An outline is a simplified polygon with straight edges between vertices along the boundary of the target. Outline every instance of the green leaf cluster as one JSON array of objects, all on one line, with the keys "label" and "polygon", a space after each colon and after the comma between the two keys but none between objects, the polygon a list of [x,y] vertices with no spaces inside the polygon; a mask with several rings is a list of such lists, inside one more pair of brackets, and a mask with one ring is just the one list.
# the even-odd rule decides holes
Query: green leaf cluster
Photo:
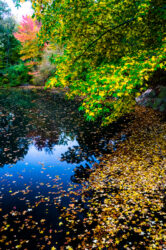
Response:
[{"label": "green leaf cluster", "polygon": [[102,117],[103,124],[107,124],[117,119],[126,113],[131,111],[135,103],[135,97],[147,87],[146,84],[151,75],[157,68],[161,68],[165,69],[165,54],[166,50],[165,45],[165,6],[163,0],[139,0],[135,1],[131,0],[117,1],[100,0],[96,1],[92,0],[80,0],[76,1],[72,0],[62,0],[54,1],[50,0],[36,1],[32,0],[32,4],[35,11],[35,15],[42,24],[39,37],[41,44],[48,42],[63,47],[63,54],[59,55],[55,54],[53,61],[57,66],[55,77],[50,78],[46,86],[59,86],[68,88],[68,97],[72,97],[76,95],[83,97],[82,105],[80,109],[85,111],[85,115],[88,120],[94,120],[98,117]]}]

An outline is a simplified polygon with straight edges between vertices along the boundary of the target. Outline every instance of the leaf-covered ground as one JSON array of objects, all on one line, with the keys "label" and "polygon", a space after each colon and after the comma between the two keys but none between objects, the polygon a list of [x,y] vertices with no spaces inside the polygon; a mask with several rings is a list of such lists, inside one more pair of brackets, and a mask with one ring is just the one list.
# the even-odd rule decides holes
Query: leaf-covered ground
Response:
[{"label": "leaf-covered ground", "polygon": [[[76,208],[76,203],[70,206],[67,212],[63,213],[68,225],[76,233],[75,236],[67,237],[67,243],[74,246],[78,249],[165,249],[165,237],[164,222],[166,199],[165,195],[166,173],[166,124],[160,114],[150,109],[146,109],[142,107],[137,107],[134,113],[134,119],[121,132],[129,135],[127,140],[121,144],[115,152],[106,155],[100,165],[96,167],[83,187],[81,201]],[[79,213],[85,211],[86,217],[82,218]],[[77,248],[75,244],[77,241]]]}]

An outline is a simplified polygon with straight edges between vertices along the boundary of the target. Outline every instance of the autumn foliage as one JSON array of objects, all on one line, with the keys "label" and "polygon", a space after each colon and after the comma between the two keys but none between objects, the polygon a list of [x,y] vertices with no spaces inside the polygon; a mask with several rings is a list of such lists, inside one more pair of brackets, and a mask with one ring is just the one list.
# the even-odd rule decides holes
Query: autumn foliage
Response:
[{"label": "autumn foliage", "polygon": [[14,35],[21,43],[22,44],[22,48],[20,52],[21,56],[21,58],[26,64],[27,65],[33,66],[33,65],[37,64],[39,58],[41,53],[41,51],[39,48],[38,44],[38,40],[37,35],[40,29],[40,23],[33,19],[29,16],[23,16],[22,22],[18,28],[18,30]]},{"label": "autumn foliage", "polygon": [[[165,23],[166,9],[164,0],[125,0],[121,1],[117,0],[31,0],[36,20],[29,16],[24,17],[17,31],[14,35],[21,43],[22,47],[20,52],[21,58],[30,69],[29,73],[33,76],[36,82],[44,84],[49,88],[58,87],[65,89],[68,98],[80,97],[81,102],[79,110],[83,112],[88,121],[97,121],[98,126],[111,124],[119,127],[119,118],[124,121],[124,127],[112,137],[107,146],[107,154],[99,157],[100,162],[96,162],[88,172],[88,178],[82,178],[79,184],[82,189],[77,189],[76,185],[60,195],[58,201],[54,202],[60,212],[59,220],[59,227],[68,227],[64,244],[60,249],[108,249],[112,250],[121,249],[133,250],[138,249],[165,249],[164,221],[165,211],[166,156],[165,139],[166,125],[162,115],[154,110],[143,107],[136,106],[136,98],[149,87],[156,72],[166,72],[166,42]],[[125,140],[118,143],[116,150],[111,143],[118,141],[118,137],[125,135]],[[60,207],[62,198],[71,197],[68,205]],[[51,197],[42,197],[37,205],[45,201],[52,202]],[[47,125],[47,117],[43,116],[40,122]],[[43,236],[46,231],[38,226],[39,232]],[[69,147],[72,157],[74,151]],[[42,218],[39,222],[43,223],[46,219]],[[46,239],[53,237],[45,235]],[[61,129],[62,133],[68,129]],[[81,154],[80,148],[77,157]],[[56,175],[56,181],[60,179]],[[40,183],[42,187],[46,183]],[[53,126],[51,131],[55,132]]]},{"label": "autumn foliage", "polygon": [[147,84],[154,71],[158,69],[165,69],[165,52],[166,54],[164,26],[165,14],[164,1],[147,0],[139,1],[128,0],[124,1],[108,1],[104,0],[94,1],[90,0],[84,1],[64,0],[66,1],[31,1],[37,18],[42,22],[42,26],[40,30],[40,43],[47,41],[52,42],[64,47],[64,51],[63,55],[55,56],[53,61],[57,66],[55,76],[50,79],[47,84],[48,87],[59,86],[68,88],[68,97],[81,96],[83,100],[80,110],[84,110],[87,120],[94,120],[101,116],[103,124],[108,124],[116,120],[120,117],[131,111],[135,104],[135,97],[147,88]]}]

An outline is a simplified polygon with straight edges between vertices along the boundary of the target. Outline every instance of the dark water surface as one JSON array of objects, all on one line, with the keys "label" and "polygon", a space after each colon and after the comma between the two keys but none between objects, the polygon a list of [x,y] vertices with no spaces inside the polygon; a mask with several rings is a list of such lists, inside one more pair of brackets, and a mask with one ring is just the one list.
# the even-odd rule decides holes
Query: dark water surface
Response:
[{"label": "dark water surface", "polygon": [[61,217],[61,209],[64,211],[70,204],[73,198],[68,192],[71,187],[78,191],[81,187],[81,183],[88,178],[92,165],[99,162],[99,158],[105,153],[109,152],[107,145],[116,128],[107,128],[101,129],[96,125],[85,122],[83,116],[78,110],[79,102],[66,100],[63,94],[51,94],[44,91],[20,90],[1,90],[0,93],[0,216],[0,249],[51,249],[52,245],[59,249],[64,244],[64,240],[66,229]]}]

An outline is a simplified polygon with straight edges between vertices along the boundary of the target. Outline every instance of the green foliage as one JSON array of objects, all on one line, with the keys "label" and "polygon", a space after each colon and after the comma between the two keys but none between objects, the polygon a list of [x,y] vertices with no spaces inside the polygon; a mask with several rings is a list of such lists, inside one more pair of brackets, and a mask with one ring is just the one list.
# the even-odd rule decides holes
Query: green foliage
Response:
[{"label": "green foliage", "polygon": [[15,38],[13,34],[16,30],[16,24],[14,20],[11,15],[10,10],[7,5],[7,4],[1,1],[0,2],[0,86],[6,87],[9,86],[16,86],[24,83],[28,81],[30,77],[28,75],[28,68],[21,62],[19,53],[21,48],[21,45],[19,41]]},{"label": "green foliage", "polygon": [[148,80],[157,69],[165,69],[165,54],[166,50],[165,45],[165,17],[166,12],[164,0],[140,0],[136,1],[128,0],[123,1],[91,0],[82,1],[66,0],[53,1],[51,0],[32,0],[32,5],[35,11],[35,16],[41,21],[42,25],[39,36],[41,45],[48,41],[64,48],[63,54],[55,55],[52,61],[57,65],[56,75],[48,81],[47,86],[50,87],[54,86],[69,87],[68,97],[73,97],[78,95],[84,98],[80,109],[85,111],[85,115],[88,120],[94,120],[98,117],[102,116],[103,124],[107,124],[117,119],[126,113],[131,111],[135,103],[135,97],[146,88]]},{"label": "green foliage", "polygon": [[1,57],[0,62],[0,69],[4,69],[11,65],[13,65],[18,62],[19,58],[20,58],[19,53],[20,47],[20,43],[13,37],[12,32],[9,34],[4,34],[4,36],[2,40],[0,42],[1,42],[0,53]]},{"label": "green foliage", "polygon": [[65,48],[63,55],[55,56],[54,62],[57,66],[56,75],[48,81],[48,87],[57,86],[68,87],[69,91],[68,96],[71,97],[78,95],[85,97],[80,109],[84,110],[88,120],[94,120],[99,116],[103,116],[103,124],[110,123],[131,110],[135,102],[135,98],[144,87],[148,79],[157,68],[165,68],[165,40],[164,31],[165,13],[164,0],[154,1],[155,0],[134,1],[130,0],[120,1],[108,1],[104,0],[96,1],[91,0],[81,1],[66,0],[62,1],[32,1],[36,17],[43,23],[40,32],[40,38],[41,44],[47,41],[55,43]]},{"label": "green foliage", "polygon": [[0,69],[6,68],[7,67],[12,64],[12,65],[16,62],[18,61],[19,55],[20,43],[14,38],[13,33],[15,30],[15,26],[16,26],[15,22],[10,13],[10,8],[9,10],[7,4],[1,1],[0,2],[0,56],[1,54],[0,61]]},{"label": "green foliage", "polygon": [[30,75],[29,77],[28,72],[29,70],[27,66],[25,66],[23,62],[21,62],[18,64],[12,65],[2,71],[0,75],[0,86],[5,87],[12,87],[24,84],[29,82],[30,80]]}]

